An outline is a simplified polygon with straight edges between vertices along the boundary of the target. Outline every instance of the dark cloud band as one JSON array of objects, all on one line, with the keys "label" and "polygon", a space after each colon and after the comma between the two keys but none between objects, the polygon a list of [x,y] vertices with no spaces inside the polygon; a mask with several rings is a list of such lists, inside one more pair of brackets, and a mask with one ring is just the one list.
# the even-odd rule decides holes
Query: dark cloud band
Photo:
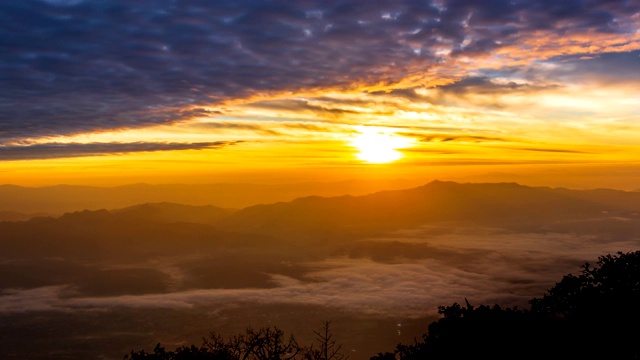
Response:
[{"label": "dark cloud band", "polygon": [[15,160],[38,159],[64,158],[69,157],[94,156],[139,152],[171,151],[174,150],[191,150],[214,149],[236,144],[240,141],[219,141],[217,142],[181,143],[133,142],[135,143],[89,143],[85,144],[77,143],[51,143],[21,146],[0,146],[0,161]]}]

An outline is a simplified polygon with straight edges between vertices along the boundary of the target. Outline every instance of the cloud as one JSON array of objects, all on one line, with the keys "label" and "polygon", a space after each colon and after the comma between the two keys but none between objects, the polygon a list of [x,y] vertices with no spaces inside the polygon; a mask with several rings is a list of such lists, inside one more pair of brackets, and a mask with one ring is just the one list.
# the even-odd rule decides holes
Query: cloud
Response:
[{"label": "cloud", "polygon": [[640,81],[640,51],[628,51],[630,52],[595,54],[589,57],[571,56],[559,56],[552,60],[560,65],[552,67],[547,71],[540,71],[539,76],[546,76],[567,81],[576,82],[584,81],[589,82],[596,81],[604,85],[625,86],[630,84],[637,86],[638,81]]},{"label": "cloud", "polygon": [[[376,90],[445,83],[471,76],[485,66],[472,60],[493,57],[490,67],[497,68],[560,56],[634,51],[638,49],[638,4],[627,1],[492,1],[450,0],[427,2],[391,1],[219,2],[199,0],[184,2],[162,0],[154,2],[55,0],[26,0],[0,3],[0,69],[4,90],[0,96],[0,139],[5,141],[172,123],[188,120],[193,114],[183,109],[256,97],[289,96],[301,91],[334,90]],[[331,114],[331,107],[314,110]]]},{"label": "cloud", "polygon": [[205,130],[224,131],[233,130],[248,131],[258,133],[265,135],[273,136],[282,135],[277,131],[269,128],[269,126],[265,124],[250,123],[244,122],[222,121],[209,121],[207,122],[201,122],[187,125],[189,128],[193,128],[201,130]]},{"label": "cloud", "polygon": [[185,143],[168,143],[146,142],[120,143],[48,143],[29,145],[0,146],[0,160],[5,160],[47,159],[71,157],[94,156],[140,152],[170,151],[181,150],[193,150],[214,149],[237,144],[242,141],[219,141],[215,142]]},{"label": "cloud", "polygon": [[358,114],[358,112],[354,110],[344,108],[339,106],[339,100],[335,99],[328,103],[319,101],[315,99],[315,104],[309,100],[303,99],[287,99],[285,100],[279,100],[260,102],[252,104],[251,107],[260,108],[273,111],[281,110],[281,111],[298,113],[299,112],[309,112],[321,118],[340,118],[346,115],[351,115]]},{"label": "cloud", "polygon": [[582,154],[590,154],[590,152],[575,150],[564,149],[542,148],[526,148],[513,147],[507,149],[514,150],[519,150],[535,152],[548,152],[561,153]]},{"label": "cloud", "polygon": [[557,88],[559,85],[537,85],[526,83],[518,83],[514,81],[511,81],[504,83],[497,82],[486,76],[471,76],[473,77],[468,77],[454,83],[440,87],[439,90],[445,93],[461,94],[472,93],[476,94],[480,93],[485,94],[501,94],[507,92],[530,92],[546,90]]},{"label": "cloud", "polygon": [[429,135],[414,133],[399,133],[400,135],[416,137],[419,137],[421,142],[471,142],[475,143],[490,142],[505,142],[510,140],[500,137],[494,137],[474,135],[443,134],[427,134]]},{"label": "cloud", "polygon": [[[5,290],[0,296],[0,313],[48,310],[71,311],[120,308],[155,308],[188,309],[206,305],[221,308],[261,304],[318,306],[368,316],[399,318],[417,318],[437,315],[437,306],[460,302],[467,298],[473,304],[500,304],[504,306],[528,307],[528,299],[541,296],[566,274],[579,272],[579,266],[588,261],[593,263],[598,256],[619,251],[634,251],[639,244],[638,239],[603,239],[598,237],[568,233],[517,233],[499,229],[427,226],[422,228],[401,231],[353,245],[359,256],[339,257],[303,264],[308,270],[303,276],[294,278],[280,274],[271,274],[272,288],[216,289],[199,289],[169,293],[104,297],[86,297],[74,292],[70,286],[47,287],[25,290]],[[380,261],[374,261],[368,244],[392,244],[395,249],[404,249],[405,254],[394,252],[395,257],[385,257]]]}]

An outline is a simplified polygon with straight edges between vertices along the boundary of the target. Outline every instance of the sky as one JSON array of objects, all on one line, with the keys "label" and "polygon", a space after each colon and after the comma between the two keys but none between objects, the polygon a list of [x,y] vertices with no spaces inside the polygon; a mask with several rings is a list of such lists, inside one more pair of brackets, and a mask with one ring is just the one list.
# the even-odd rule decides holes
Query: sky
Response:
[{"label": "sky", "polygon": [[329,181],[357,178],[409,178],[429,180],[438,177],[481,178],[482,174],[508,174],[577,187],[640,188],[640,3],[636,1],[551,0],[531,1],[512,0],[331,1],[25,0],[0,2],[0,183],[34,186],[60,184],[115,185],[135,182],[166,183]]}]

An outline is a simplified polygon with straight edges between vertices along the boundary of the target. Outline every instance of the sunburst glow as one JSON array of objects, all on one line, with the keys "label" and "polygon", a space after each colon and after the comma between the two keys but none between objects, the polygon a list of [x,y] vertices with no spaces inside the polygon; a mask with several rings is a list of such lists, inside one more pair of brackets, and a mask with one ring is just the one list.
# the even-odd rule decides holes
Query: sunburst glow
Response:
[{"label": "sunburst glow", "polygon": [[396,149],[404,148],[410,146],[411,139],[397,135],[383,129],[377,128],[368,128],[364,127],[359,129],[360,134],[355,137],[351,140],[351,145],[358,150],[357,158],[368,163],[389,163],[400,159],[404,155]]}]

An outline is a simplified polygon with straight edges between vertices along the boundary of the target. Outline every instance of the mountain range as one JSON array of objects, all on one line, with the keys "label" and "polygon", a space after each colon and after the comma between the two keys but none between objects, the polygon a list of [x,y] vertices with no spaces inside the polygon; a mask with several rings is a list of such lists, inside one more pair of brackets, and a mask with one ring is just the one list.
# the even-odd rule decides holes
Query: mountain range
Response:
[{"label": "mountain range", "polygon": [[576,228],[581,222],[586,228],[594,224],[615,223],[617,227],[631,228],[628,224],[636,224],[640,217],[640,193],[606,189],[586,190],[571,190],[562,188],[530,187],[512,183],[463,184],[452,182],[434,181],[422,186],[405,190],[383,191],[361,196],[320,197],[314,196],[297,199],[293,201],[247,207],[231,214],[218,224],[221,228],[238,231],[242,230],[273,235],[313,237],[345,234],[349,236],[400,229],[445,222],[501,227],[532,231],[559,231]]},{"label": "mountain range", "polygon": [[[559,277],[598,254],[636,249],[640,238],[640,192],[604,189],[582,190],[526,186],[515,183],[466,183],[433,181],[419,186],[348,195],[305,196],[276,202],[256,203],[258,198],[245,207],[224,207],[219,203],[238,203],[230,192],[224,202],[216,201],[220,191],[188,195],[193,202],[179,203],[175,194],[154,191],[150,198],[135,186],[110,200],[105,194],[92,198],[101,189],[87,189],[86,198],[73,198],[76,189],[67,188],[55,197],[43,190],[41,199],[14,210],[11,202],[32,198],[24,188],[0,200],[0,207],[8,210],[0,221],[0,323],[7,324],[0,338],[18,354],[85,347],[120,353],[167,338],[179,341],[217,326],[227,330],[265,320],[292,325],[325,316],[339,320],[355,329],[368,324],[381,332],[412,336],[406,326],[425,314],[436,316],[436,306],[469,298],[472,302],[491,301],[523,307],[528,299],[550,287]],[[38,212],[71,207],[75,203],[75,210],[53,215]],[[26,336],[42,328],[37,345]],[[371,341],[365,337],[361,348],[371,349]],[[84,207],[88,203],[115,206]],[[284,199],[281,193],[268,196]],[[159,324],[166,327],[160,336]],[[249,191],[240,198],[250,199]]]},{"label": "mountain range", "polygon": [[[222,208],[211,205],[187,205],[165,202],[144,204],[109,210],[86,210],[64,214],[58,217],[37,217],[25,223],[0,223],[5,239],[24,238],[25,232],[35,236],[40,227],[48,242],[68,240],[74,237],[67,232],[86,230],[87,234],[79,233],[78,238],[92,234],[91,238],[125,238],[168,239],[161,243],[170,243],[168,234],[190,231],[197,235],[180,234],[181,238],[220,239],[219,231],[228,234],[256,234],[299,243],[310,240],[318,242],[348,241],[387,232],[434,224],[453,223],[457,226],[466,225],[493,227],[532,232],[569,232],[603,234],[614,236],[635,236],[640,230],[640,193],[606,189],[582,190],[525,186],[514,183],[462,183],[434,181],[422,186],[400,190],[381,191],[361,196],[348,195],[333,197],[309,196],[290,201],[250,206],[239,210]],[[187,246],[190,242],[181,239],[181,246]],[[178,227],[170,225],[177,222],[182,224]]]},{"label": "mountain range", "polygon": [[115,209],[146,203],[168,202],[189,205],[213,205],[221,207],[238,209],[253,205],[292,200],[296,198],[310,195],[333,196],[346,194],[361,195],[384,189],[400,189],[420,184],[416,180],[395,179],[393,180],[353,180],[334,182],[316,182],[276,184],[226,183],[202,184],[136,184],[108,187],[61,185],[38,187],[28,187],[4,184],[0,186],[0,211],[11,211],[28,214],[42,212],[57,215],[67,212],[83,210]]}]

